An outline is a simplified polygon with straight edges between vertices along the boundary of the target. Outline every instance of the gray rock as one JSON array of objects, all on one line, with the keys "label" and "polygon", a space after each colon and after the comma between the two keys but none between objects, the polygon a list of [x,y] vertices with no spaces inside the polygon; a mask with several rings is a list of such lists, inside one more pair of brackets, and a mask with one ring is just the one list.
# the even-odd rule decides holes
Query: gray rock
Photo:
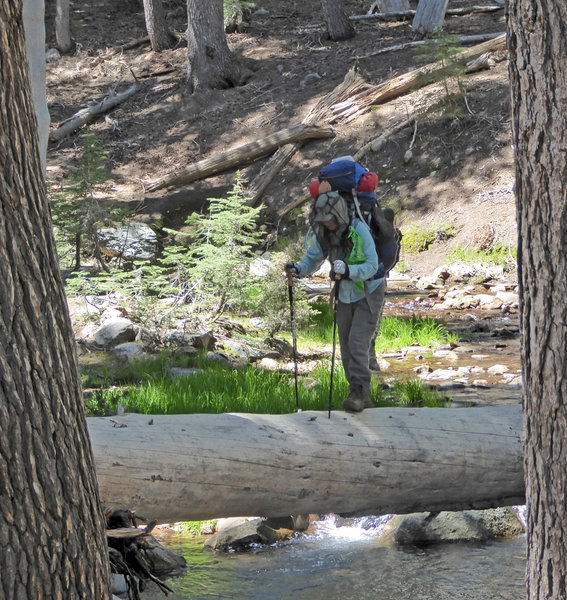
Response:
[{"label": "gray rock", "polygon": [[59,52],[56,48],[51,48],[46,51],[45,58],[47,63],[55,62],[59,60],[61,56]]},{"label": "gray rock", "polygon": [[137,329],[133,323],[127,319],[118,317],[107,320],[95,333],[95,342],[100,346],[107,348],[113,347],[123,343],[132,342],[136,339]]},{"label": "gray rock", "polygon": [[238,518],[231,522],[221,524],[221,529],[205,541],[205,547],[214,550],[221,550],[225,551],[231,549],[241,550],[246,549],[256,544],[270,545],[280,540],[285,539],[290,536],[292,530],[275,530],[267,525],[266,519],[258,517],[247,520]]},{"label": "gray rock", "polygon": [[120,257],[132,260],[152,260],[156,258],[158,246],[156,233],[146,224],[134,222],[121,227],[98,230],[99,242],[104,253],[110,256]]},{"label": "gray rock", "polygon": [[230,360],[226,357],[220,354],[215,352],[211,351],[207,352],[207,359],[225,364],[227,366],[232,366]]},{"label": "gray rock", "polygon": [[119,344],[112,348],[111,352],[116,355],[129,358],[137,357],[141,357],[145,355],[145,351],[143,345],[135,342],[129,342],[125,343]]},{"label": "gray rock", "polygon": [[168,333],[164,336],[163,341],[166,345],[190,346],[201,349],[213,349],[216,340],[210,331],[173,331]]},{"label": "gray rock", "polygon": [[167,371],[171,377],[175,378],[178,377],[185,377],[194,375],[200,372],[200,369],[193,368],[171,367]]},{"label": "gray rock", "polygon": [[406,515],[396,515],[387,523],[382,536],[383,541],[391,541],[399,543],[435,543],[465,541],[482,541],[502,537],[514,536],[523,533],[524,528],[517,516],[510,507],[484,510],[472,510],[459,512],[417,513]]},{"label": "gray rock", "polygon": [[182,568],[186,567],[186,561],[184,557],[166,548],[162,545],[153,537],[148,537],[147,542],[152,547],[144,549],[144,557],[150,568],[151,574],[160,575],[167,574]]}]

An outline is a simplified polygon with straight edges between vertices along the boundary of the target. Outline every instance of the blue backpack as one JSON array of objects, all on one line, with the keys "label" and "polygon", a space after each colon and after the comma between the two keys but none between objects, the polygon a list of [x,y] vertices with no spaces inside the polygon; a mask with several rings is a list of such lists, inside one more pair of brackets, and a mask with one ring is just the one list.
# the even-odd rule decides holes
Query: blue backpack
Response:
[{"label": "blue backpack", "polygon": [[[376,202],[376,197],[374,189],[378,182],[378,177],[374,174],[370,172],[351,157],[342,157],[336,159],[321,169],[318,177],[320,182],[327,181],[333,190],[350,195],[353,200],[358,201],[362,210],[370,211]],[[365,179],[370,175],[374,175],[375,179],[375,185],[365,185]]]},{"label": "blue backpack", "polygon": [[351,223],[354,218],[358,218],[366,223],[369,227],[373,237],[380,262],[380,267],[376,277],[386,276],[399,260],[402,235],[400,230],[394,226],[394,212],[390,209],[382,210],[378,203],[374,189],[378,182],[378,177],[349,156],[335,159],[320,170],[319,182],[327,181],[333,191],[339,192],[347,201],[351,209]]}]

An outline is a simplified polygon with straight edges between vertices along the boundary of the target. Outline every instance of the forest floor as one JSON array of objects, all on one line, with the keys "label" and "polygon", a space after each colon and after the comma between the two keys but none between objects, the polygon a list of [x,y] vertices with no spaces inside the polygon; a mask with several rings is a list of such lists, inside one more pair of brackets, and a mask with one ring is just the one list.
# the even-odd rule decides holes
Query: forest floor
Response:
[{"label": "forest floor", "polygon": [[[90,126],[107,153],[112,182],[107,192],[137,212],[136,219],[182,230],[187,215],[203,206],[207,199],[224,197],[235,181],[236,169],[191,184],[147,194],[146,187],[150,180],[300,122],[317,100],[334,89],[357,60],[367,82],[374,85],[433,61],[414,48],[373,55],[379,49],[414,40],[411,19],[389,21],[374,19],[352,21],[357,35],[344,42],[330,42],[322,25],[320,2],[257,0],[250,23],[239,33],[227,35],[231,50],[245,59],[253,74],[245,86],[190,95],[186,89],[186,43],[158,54],[151,51],[148,42],[127,47],[127,43],[146,35],[140,0],[87,2],[72,5],[72,29],[76,51],[47,64],[47,94],[53,129],[88,104],[101,101],[111,90],[121,93],[133,83],[133,73],[142,85],[136,94]],[[493,242],[516,245],[516,228],[513,190],[514,174],[507,65],[504,60],[491,69],[462,77],[467,99],[453,110],[424,110],[445,96],[443,83],[433,84],[374,108],[351,123],[334,124],[334,139],[308,141],[270,185],[263,198],[266,208],[263,217],[273,240],[307,228],[305,206],[277,220],[275,210],[304,195],[321,167],[335,157],[353,153],[391,127],[417,111],[425,111],[415,126],[400,130],[379,152],[367,154],[361,162],[380,177],[378,195],[382,203],[396,208],[400,229],[453,230],[453,238],[440,237],[428,252],[402,256],[410,274],[426,274],[442,263],[452,247],[482,247],[488,237]],[[82,150],[78,133],[48,148],[48,182],[54,186],[63,185],[74,167],[79,166]],[[451,34],[470,35],[505,31],[505,11],[446,17],[444,31]],[[170,29],[182,35],[186,27],[185,0],[164,0]],[[372,0],[344,0],[348,15],[365,15]],[[260,172],[267,156],[241,168],[241,173],[250,181]],[[449,0],[449,9],[471,4],[465,0]],[[54,44],[48,15],[48,48]],[[407,163],[403,156],[410,147],[414,157]]]}]

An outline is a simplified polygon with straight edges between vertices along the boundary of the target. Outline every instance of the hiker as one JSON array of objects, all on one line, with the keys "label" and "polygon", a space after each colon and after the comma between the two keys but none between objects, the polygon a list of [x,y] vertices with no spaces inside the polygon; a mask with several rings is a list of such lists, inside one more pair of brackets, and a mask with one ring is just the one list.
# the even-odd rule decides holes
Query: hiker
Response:
[{"label": "hiker", "polygon": [[312,209],[311,226],[314,234],[305,255],[298,263],[288,262],[285,266],[286,271],[297,277],[307,276],[316,271],[327,257],[331,265],[331,279],[336,281],[332,294],[338,290],[337,309],[336,315],[342,363],[349,386],[349,393],[343,402],[343,408],[350,412],[358,412],[374,406],[370,398],[371,373],[369,367],[369,347],[384,300],[385,280],[383,276],[374,278],[378,270],[379,262],[374,240],[367,224],[355,217],[352,221],[346,199],[338,192],[330,191],[318,195]]}]

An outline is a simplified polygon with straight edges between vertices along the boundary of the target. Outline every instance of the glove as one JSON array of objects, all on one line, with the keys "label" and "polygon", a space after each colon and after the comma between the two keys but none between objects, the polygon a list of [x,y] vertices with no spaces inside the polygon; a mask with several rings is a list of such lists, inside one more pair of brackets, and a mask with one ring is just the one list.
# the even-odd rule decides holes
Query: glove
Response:
[{"label": "glove", "polygon": [[333,270],[335,274],[341,276],[341,278],[343,278],[347,279],[349,276],[349,268],[347,264],[343,261],[341,260],[336,260],[333,265]]},{"label": "glove", "polygon": [[290,273],[293,277],[298,277],[299,275],[299,269],[297,264],[293,262],[289,261],[291,262],[286,262],[284,266],[284,271],[285,269],[286,273]]}]

